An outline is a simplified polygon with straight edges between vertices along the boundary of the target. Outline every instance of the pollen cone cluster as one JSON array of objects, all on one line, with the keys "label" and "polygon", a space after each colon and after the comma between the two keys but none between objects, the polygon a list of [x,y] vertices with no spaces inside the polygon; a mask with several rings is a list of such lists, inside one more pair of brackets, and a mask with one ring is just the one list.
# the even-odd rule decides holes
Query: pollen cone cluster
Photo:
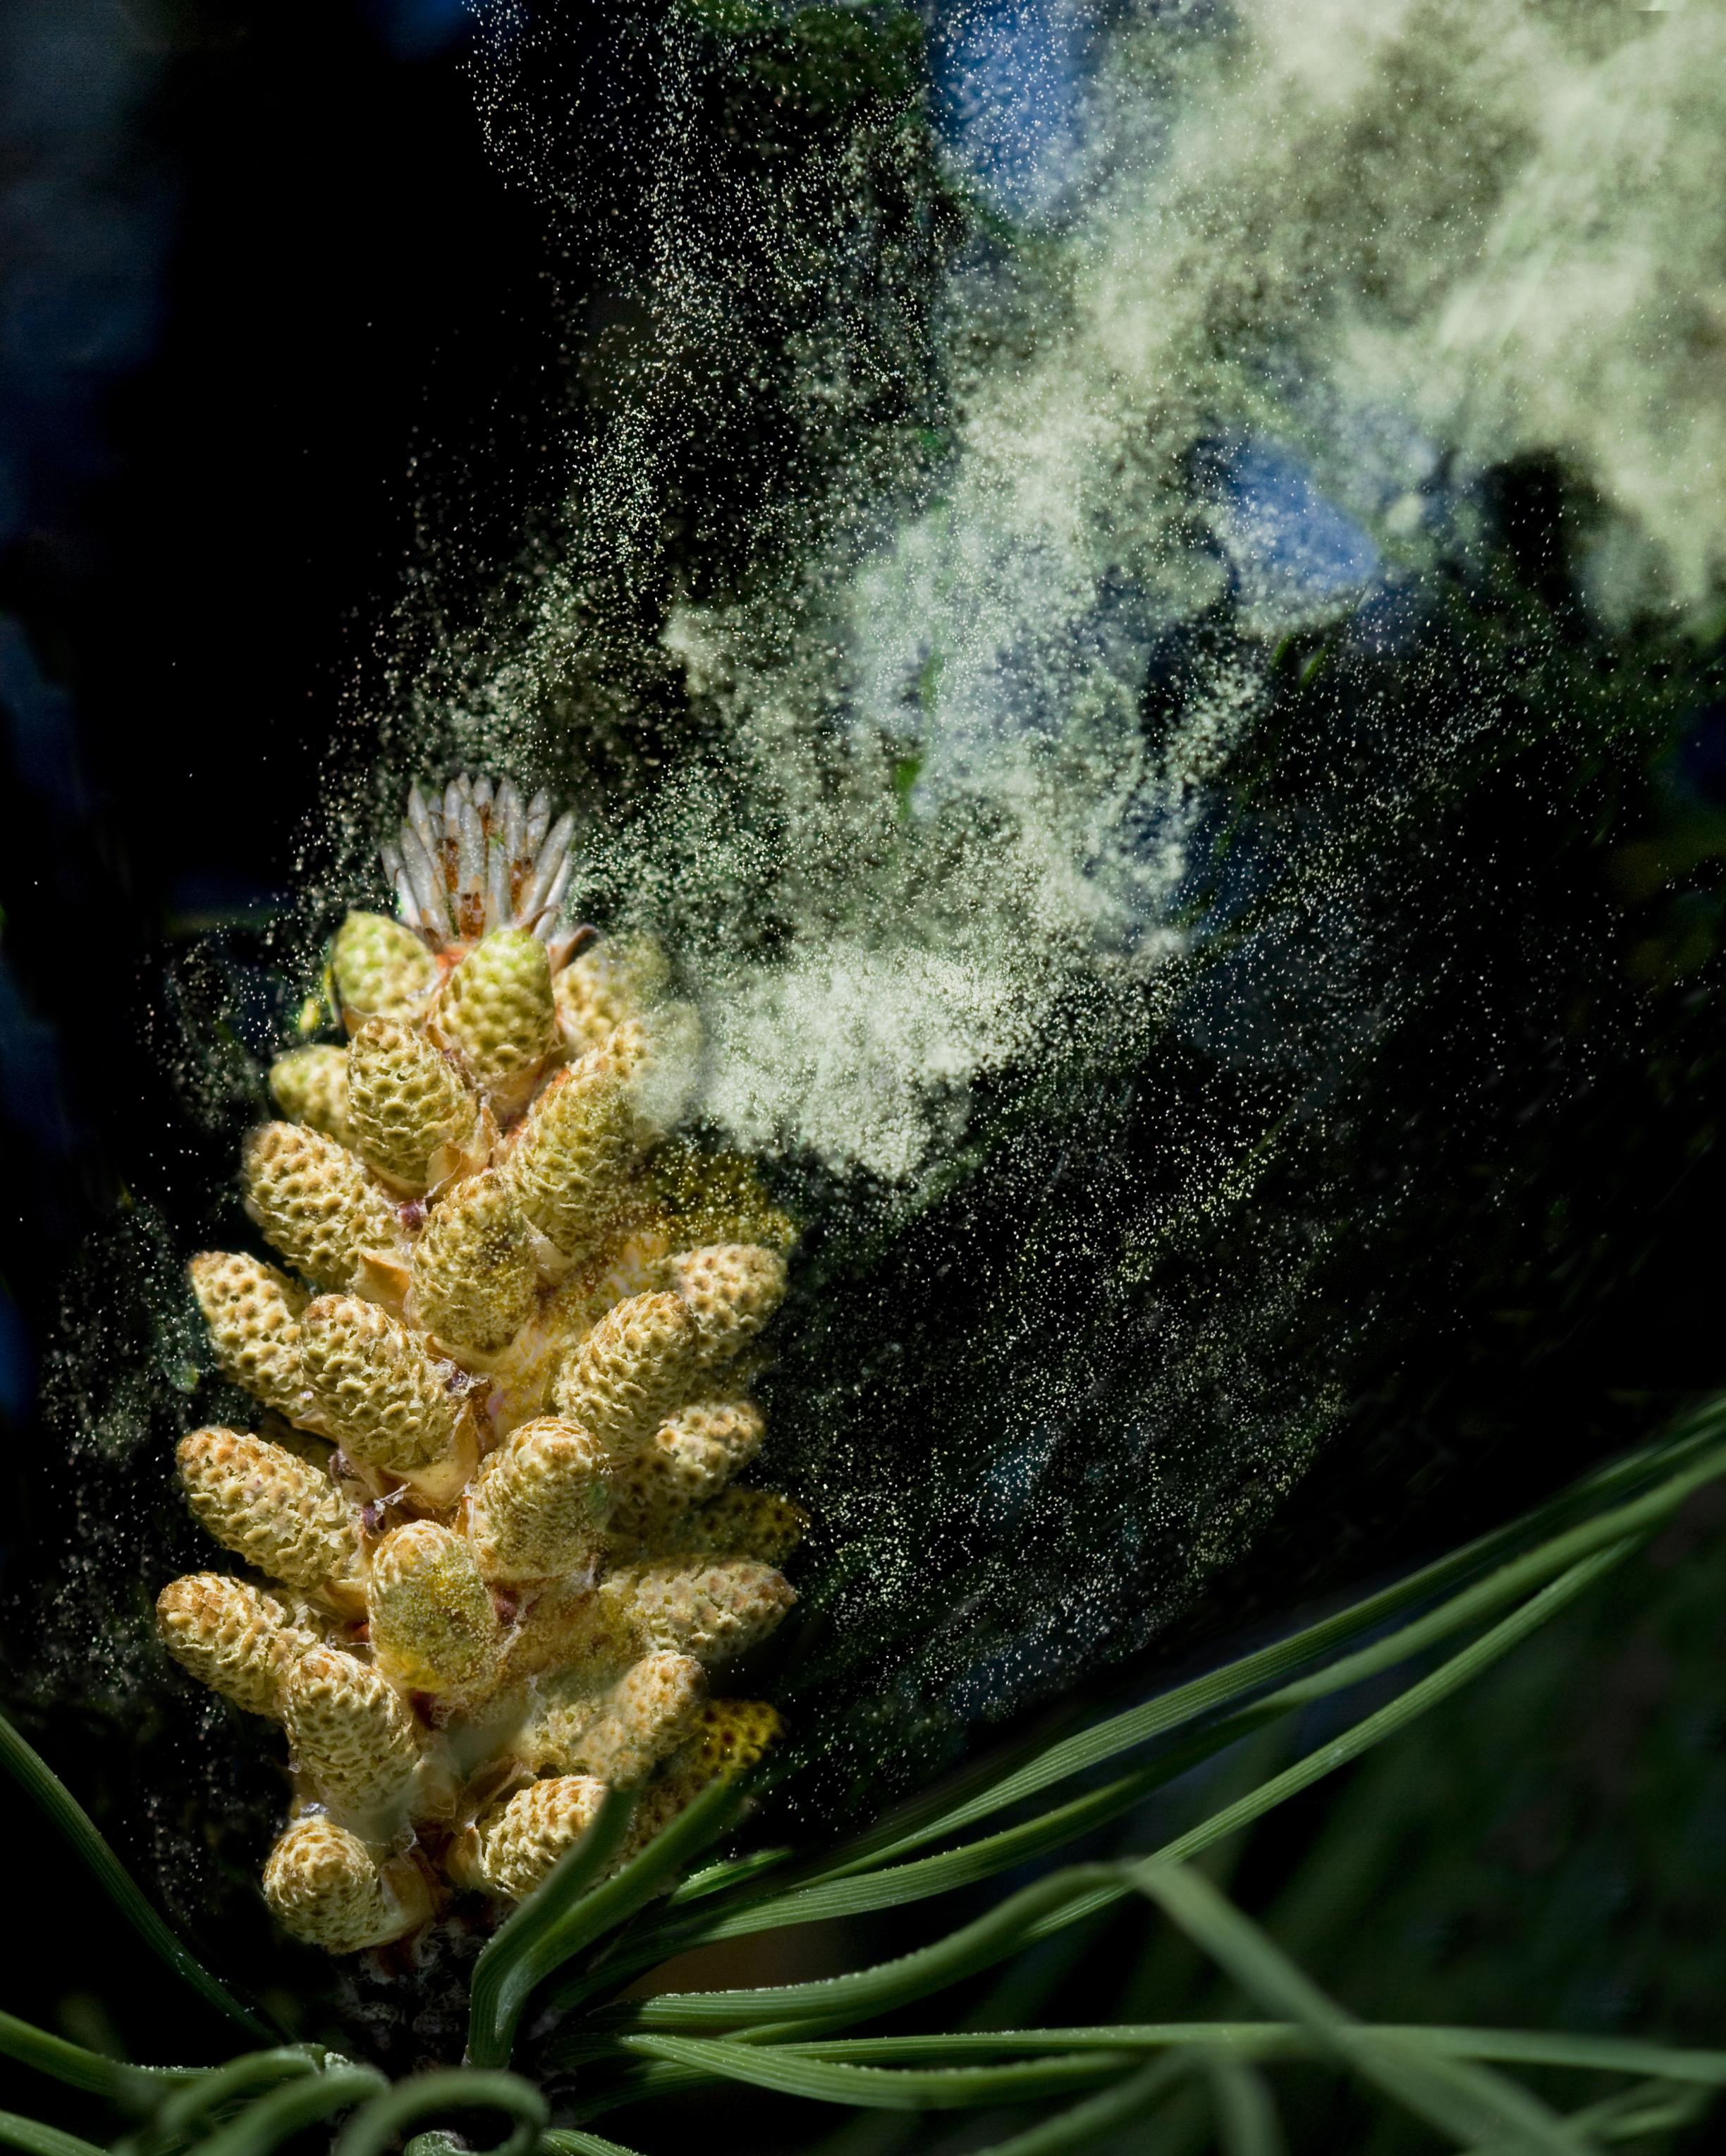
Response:
[{"label": "pollen cone cluster", "polygon": [[259,1403],[252,1429],[201,1428],[180,1443],[179,1469],[192,1514],[248,1570],[176,1579],[157,1603],[162,1644],[201,1682],[284,1727],[293,1770],[292,1813],[264,1871],[265,1897],[289,1933],[338,1954],[387,1943],[433,1921],[454,1892],[481,1892],[501,1907],[533,1892],[591,1823],[610,1784],[637,1792],[624,1862],[711,1782],[758,1759],[780,1728],[770,1706],[711,1694],[712,1676],[771,1632],[795,1599],[780,1569],[806,1524],[789,1499],[732,1481],[760,1450],[764,1421],[747,1389],[764,1356],[755,1340],[783,1296],[791,1224],[771,1207],[747,1163],[671,1137],[699,1045],[694,1012],[668,1000],[668,965],[656,947],[564,926],[573,822],[503,786],[459,778],[430,803],[414,788],[398,840],[382,850],[399,917],[351,912],[334,942],[330,972],[348,1042],[301,1046],[276,1063],[270,1092],[284,1118],[252,1133],[242,1167],[246,1210],[279,1260],[208,1252],[189,1269],[219,1368]]}]

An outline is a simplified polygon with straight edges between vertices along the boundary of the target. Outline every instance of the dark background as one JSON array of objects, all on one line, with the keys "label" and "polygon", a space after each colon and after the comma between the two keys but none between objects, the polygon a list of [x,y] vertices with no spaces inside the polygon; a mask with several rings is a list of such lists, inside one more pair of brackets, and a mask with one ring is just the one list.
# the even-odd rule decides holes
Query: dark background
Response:
[{"label": "dark background", "polygon": [[[0,783],[7,839],[0,855],[0,1121],[10,1175],[0,1270],[0,1408],[9,1436],[0,1539],[9,1556],[63,1529],[66,1482],[35,1458],[34,1392],[74,1251],[138,1195],[179,1227],[232,1163],[179,1111],[147,1020],[167,960],[197,933],[258,920],[293,877],[292,853],[317,804],[331,738],[378,690],[386,636],[424,516],[430,465],[460,500],[474,559],[507,552],[526,506],[555,493],[559,336],[542,217],[487,161],[464,69],[468,28],[458,7],[170,5],[153,27],[100,1],[10,0],[0,18]],[[142,2056],[211,2056],[233,2046],[44,1849],[58,1891],[40,1901],[28,1967],[11,1960],[3,2005],[74,2032],[97,1994],[122,2003],[123,2040]],[[38,1851],[44,1831],[10,1794],[0,1799],[13,1843]]]},{"label": "dark background", "polygon": [[[230,7],[176,10],[172,44],[115,54],[128,27],[115,14],[12,22],[14,61],[37,94],[9,144],[13,197],[44,196],[38,233],[14,203],[5,324],[18,511],[0,556],[0,613],[5,619],[5,978],[0,1093],[24,1188],[4,1274],[25,1339],[39,1338],[65,1259],[161,1143],[168,1111],[140,1015],[165,944],[262,914],[284,886],[339,725],[376,692],[390,610],[402,596],[425,501],[419,459],[458,475],[475,557],[494,557],[555,477],[551,403],[558,346],[541,218],[488,163],[464,80],[462,18],[381,21],[355,8],[317,6],[292,13]],[[15,1412],[29,1396],[23,1342],[9,1342],[5,1399]],[[132,101],[103,110],[88,77],[127,69]]]}]

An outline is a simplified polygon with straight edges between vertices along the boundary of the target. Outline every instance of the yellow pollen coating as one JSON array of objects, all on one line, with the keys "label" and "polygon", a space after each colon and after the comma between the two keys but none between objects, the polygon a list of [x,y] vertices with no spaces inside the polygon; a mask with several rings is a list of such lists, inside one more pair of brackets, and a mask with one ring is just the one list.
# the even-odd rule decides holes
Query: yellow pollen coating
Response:
[{"label": "yellow pollen coating", "polygon": [[649,937],[603,938],[566,968],[557,978],[555,992],[557,1016],[577,1050],[600,1045],[618,1025],[651,1009],[663,999],[670,982],[670,967],[661,947]]},{"label": "yellow pollen coating", "polygon": [[602,1560],[607,1546],[600,1529],[607,1514],[608,1496],[602,1454],[589,1434],[572,1422],[548,1416],[520,1426],[482,1465],[470,1492],[467,1530],[480,1568],[487,1579],[509,1583],[586,1571]]},{"label": "yellow pollen coating", "polygon": [[701,1784],[717,1778],[732,1779],[760,1758],[783,1735],[785,1725],[776,1711],[764,1702],[725,1699],[709,1701],[697,1712],[690,1740],[678,1766],[683,1773],[699,1777]]},{"label": "yellow pollen coating", "polygon": [[369,1016],[408,1019],[421,1016],[439,977],[436,963],[420,939],[396,921],[375,914],[350,911],[335,940],[330,958],[338,997],[346,1015],[351,1013],[355,1022]]},{"label": "yellow pollen coating", "polygon": [[502,1108],[519,1104],[558,1040],[551,979],[545,946],[523,929],[503,929],[488,935],[451,971],[430,1019],[434,1034],[458,1050],[479,1086]]},{"label": "yellow pollen coating", "polygon": [[283,1690],[282,1717],[300,1769],[311,1779],[331,1804],[354,1812],[366,1812],[397,1799],[418,1764],[420,1745],[413,1716],[379,1671],[337,1648],[319,1647],[303,1655],[292,1666]]},{"label": "yellow pollen coating", "polygon": [[782,1300],[786,1288],[785,1260],[775,1251],[751,1245],[711,1245],[686,1252],[668,1260],[664,1269],[668,1285],[692,1310],[701,1333],[700,1359],[709,1365],[727,1359],[760,1332]]},{"label": "yellow pollen coating", "polygon": [[658,1780],[647,1789],[638,1801],[620,1856],[624,1861],[639,1852],[714,1780],[735,1779],[759,1760],[783,1732],[784,1723],[773,1708],[760,1702],[710,1700],[698,1712],[692,1734]]},{"label": "yellow pollen coating", "polygon": [[350,1294],[322,1296],[308,1306],[302,1321],[299,1357],[306,1387],[348,1459],[405,1477],[446,1459],[454,1450],[461,1405],[417,1336],[376,1306]]},{"label": "yellow pollen coating", "polygon": [[618,1609],[581,1574],[535,1585],[527,1592],[506,1640],[501,1667],[512,1690],[533,1679],[562,1684],[566,1678],[573,1696],[590,1697],[651,1648],[626,1609]]},{"label": "yellow pollen coating", "polygon": [[777,1570],[749,1559],[694,1559],[629,1566],[612,1573],[600,1584],[599,1599],[620,1628],[627,1627],[653,1650],[689,1655],[709,1665],[745,1653],[777,1625],[796,1598]]},{"label": "yellow pollen coating", "polygon": [[295,1050],[277,1060],[268,1075],[270,1093],[287,1120],[320,1131],[345,1146],[352,1142],[350,1117],[347,1057],[341,1049],[320,1044]]},{"label": "yellow pollen coating", "polygon": [[800,1507],[783,1496],[766,1490],[726,1488],[704,1505],[660,1520],[653,1529],[653,1540],[658,1549],[750,1558],[772,1567],[782,1566],[807,1532],[808,1517]]},{"label": "yellow pollen coating", "polygon": [[553,1399],[560,1414],[581,1424],[597,1442],[609,1466],[627,1466],[662,1421],[679,1405],[694,1376],[701,1342],[697,1322],[687,1306],[673,1295],[653,1293],[633,1296],[607,1312],[560,1370],[553,1385]]},{"label": "yellow pollen coating", "polygon": [[347,1578],[357,1558],[353,1516],[327,1478],[283,1448],[256,1437],[218,1427],[195,1431],[180,1442],[177,1460],[192,1511],[215,1539],[271,1576],[307,1589]]},{"label": "yellow pollen coating", "polygon": [[796,1240],[796,1229],[787,1214],[773,1205],[750,1159],[739,1153],[702,1152],[685,1140],[673,1139],[656,1151],[643,1178],[654,1199],[673,1216],[677,1229],[674,1247],[689,1250],[705,1245],[760,1245],[784,1254]]},{"label": "yellow pollen coating", "polygon": [[474,1100],[449,1063],[417,1030],[393,1020],[373,1018],[359,1028],[348,1053],[348,1095],[353,1147],[372,1169],[415,1195],[426,1187],[430,1158],[440,1147],[458,1142],[471,1129],[474,1116]]},{"label": "yellow pollen coating", "polygon": [[662,1424],[638,1455],[617,1478],[615,1497],[619,1524],[636,1532],[679,1510],[704,1502],[759,1451],[766,1426],[761,1411],[748,1401],[721,1402],[688,1406]]},{"label": "yellow pollen coating", "polygon": [[279,1270],[247,1255],[206,1253],[192,1260],[188,1272],[223,1373],[267,1404],[291,1415],[300,1405],[304,1388],[299,1365],[300,1320],[307,1302],[306,1293]]},{"label": "yellow pollen coating", "polygon": [[535,1300],[537,1273],[525,1227],[501,1172],[493,1169],[477,1176],[450,1194],[433,1213],[415,1250],[412,1268],[413,1315],[419,1324],[455,1347],[485,1353],[506,1346],[525,1320]]},{"label": "yellow pollen coating", "polygon": [[605,1783],[586,1776],[571,1775],[532,1783],[484,1815],[470,1833],[468,1865],[477,1881],[497,1892],[521,1899],[542,1884],[563,1854],[578,1842],[598,1812],[607,1791]]},{"label": "yellow pollen coating", "polygon": [[193,1676],[251,1713],[279,1715],[287,1674],[299,1657],[320,1643],[315,1632],[298,1625],[279,1602],[243,1582],[210,1573],[177,1579],[163,1589],[156,1602],[157,1632],[167,1650]]},{"label": "yellow pollen coating", "polygon": [[[806,1525],[788,1499],[731,1486],[763,1441],[761,1414],[741,1395],[760,1350],[722,1375],[779,1304],[795,1232],[747,1158],[672,1138],[698,1066],[702,1028],[693,1007],[665,1001],[671,969],[645,939],[608,942],[572,963],[565,901],[580,880],[576,817],[502,783],[464,778],[408,798],[407,819],[382,857],[402,918],[351,913],[330,956],[347,1045],[315,1041],[279,1059],[270,1081],[284,1115],[246,1142],[246,1208],[283,1257],[283,1271],[249,1255],[204,1253],[190,1270],[218,1366],[263,1404],[256,1432],[207,1427],[182,1440],[179,1467],[193,1515],[265,1579],[196,1573],[163,1589],[156,1611],[161,1644],[188,1671],[243,1707],[280,1720],[293,1756],[294,1815],[269,1861],[266,1898],[294,1936],[341,1953],[400,1938],[436,1919],[452,1887],[510,1901],[531,1892],[591,1821],[608,1784],[640,1792],[618,1866],[715,1775],[755,1755],[778,1724],[770,1708],[706,1702],[707,1671],[763,1640],[796,1599],[775,1566]],[[468,1906],[450,1921],[484,1928],[502,1912]],[[321,991],[300,1008],[302,1039],[328,1004]]]},{"label": "yellow pollen coating", "polygon": [[395,1682],[410,1691],[435,1694],[461,1691],[481,1683],[491,1672],[497,1654],[498,1620],[489,1589],[481,1578],[468,1542],[433,1521],[416,1521],[392,1532],[372,1555],[370,1598],[371,1645],[379,1666]]},{"label": "yellow pollen coating", "polygon": [[246,1210],[275,1248],[305,1277],[324,1286],[341,1287],[351,1284],[362,1250],[391,1250],[399,1238],[397,1210],[351,1153],[327,1135],[300,1127],[278,1122],[263,1126],[247,1142],[242,1175]]},{"label": "yellow pollen coating", "polygon": [[647,1054],[638,1028],[620,1028],[621,1037],[589,1055],[547,1084],[530,1108],[506,1163],[509,1179],[524,1217],[569,1259],[582,1258],[603,1240],[618,1212],[638,1155],[637,1116],[628,1083]]},{"label": "yellow pollen coating", "polygon": [[644,1145],[662,1143],[684,1111],[695,1081],[704,1036],[700,1019],[693,1004],[676,1004],[663,1005],[639,1023],[648,1052],[634,1086],[638,1136]]},{"label": "yellow pollen coating", "polygon": [[700,1663],[689,1656],[659,1652],[642,1657],[605,1692],[564,1697],[561,1688],[551,1686],[519,1748],[531,1763],[562,1772],[587,1774],[612,1785],[637,1783],[682,1743],[706,1696],[705,1674]]}]

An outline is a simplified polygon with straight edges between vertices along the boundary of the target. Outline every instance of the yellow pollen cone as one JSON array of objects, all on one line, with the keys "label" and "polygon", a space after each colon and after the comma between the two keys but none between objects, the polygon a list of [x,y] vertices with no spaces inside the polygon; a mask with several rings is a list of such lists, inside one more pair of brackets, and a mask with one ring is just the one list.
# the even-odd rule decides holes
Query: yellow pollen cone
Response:
[{"label": "yellow pollen cone", "polygon": [[299,1126],[277,1122],[264,1126],[248,1140],[242,1170],[246,1210],[274,1247],[306,1278],[328,1288],[347,1286],[354,1278],[363,1250],[390,1250],[398,1240],[399,1223],[395,1207],[349,1152],[329,1136]]},{"label": "yellow pollen cone", "polygon": [[212,1427],[192,1433],[178,1445],[177,1461],[192,1511],[213,1538],[274,1577],[306,1589],[350,1579],[357,1557],[354,1516],[325,1476],[280,1446],[244,1433]]},{"label": "yellow pollen cone", "polygon": [[417,936],[397,921],[376,914],[350,911],[335,938],[330,957],[337,995],[344,1012],[355,1024],[371,1015],[407,1019],[422,1014],[439,977],[436,962]]},{"label": "yellow pollen cone", "polygon": [[352,1142],[349,1116],[348,1059],[344,1049],[320,1045],[299,1049],[275,1060],[268,1077],[270,1094],[287,1120],[320,1131],[345,1146]]},{"label": "yellow pollen cone", "polygon": [[470,1547],[462,1537],[434,1522],[423,1519],[397,1528],[371,1556],[370,1598],[371,1645],[379,1667],[408,1691],[436,1694],[458,1692],[477,1686],[490,1674],[497,1655],[498,1620],[489,1590],[479,1575]]},{"label": "yellow pollen cone", "polygon": [[204,1253],[192,1260],[187,1271],[222,1373],[264,1403],[291,1417],[301,1403],[304,1387],[299,1363],[300,1322],[308,1299],[305,1291],[275,1268],[243,1254]]}]

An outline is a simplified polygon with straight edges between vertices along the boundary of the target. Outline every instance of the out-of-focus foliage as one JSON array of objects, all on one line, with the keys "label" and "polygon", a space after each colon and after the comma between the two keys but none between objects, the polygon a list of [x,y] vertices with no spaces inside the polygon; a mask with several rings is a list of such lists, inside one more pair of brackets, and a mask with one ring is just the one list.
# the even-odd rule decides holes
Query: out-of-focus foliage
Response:
[{"label": "out-of-focus foliage", "polygon": [[1715,1916],[1726,1888],[1726,1707],[1720,1685],[1718,1614],[1726,1565],[1718,1491],[1709,1491],[1609,1583],[1502,1665],[1480,1686],[1412,1729],[1357,1774],[1322,1823],[1315,1844],[1268,1915],[1277,1938],[1359,2013],[1380,2020],[1430,2019],[1487,2026],[1533,2017],[1542,2025],[1597,2031],[1656,2030],[1672,2041],[1717,2045],[1726,1950]]}]

